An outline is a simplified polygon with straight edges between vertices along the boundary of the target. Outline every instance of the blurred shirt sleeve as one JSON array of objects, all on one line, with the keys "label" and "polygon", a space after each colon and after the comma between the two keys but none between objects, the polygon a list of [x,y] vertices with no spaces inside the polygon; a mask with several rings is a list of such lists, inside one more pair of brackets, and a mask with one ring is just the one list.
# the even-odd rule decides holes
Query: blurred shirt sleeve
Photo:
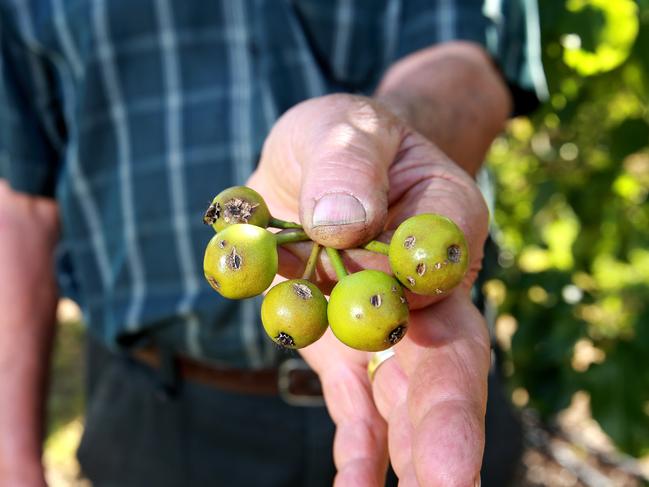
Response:
[{"label": "blurred shirt sleeve", "polygon": [[401,8],[400,15],[402,22],[395,60],[416,50],[440,43],[459,40],[471,42],[481,45],[489,52],[511,91],[514,102],[514,115],[527,114],[547,98],[547,89],[541,59],[540,27],[537,0],[439,0],[434,2],[421,0],[409,0],[400,2]]},{"label": "blurred shirt sleeve", "polygon": [[484,0],[483,13],[488,21],[486,32],[486,46],[504,77],[512,94],[514,105],[513,115],[526,115],[548,98],[548,90],[542,63],[540,23],[537,0]]},{"label": "blurred shirt sleeve", "polygon": [[59,108],[59,95],[54,88],[56,83],[52,67],[35,43],[30,44],[20,27],[12,22],[12,15],[4,6],[0,4],[0,178],[7,180],[14,190],[31,194],[52,197],[59,170],[64,130]]}]

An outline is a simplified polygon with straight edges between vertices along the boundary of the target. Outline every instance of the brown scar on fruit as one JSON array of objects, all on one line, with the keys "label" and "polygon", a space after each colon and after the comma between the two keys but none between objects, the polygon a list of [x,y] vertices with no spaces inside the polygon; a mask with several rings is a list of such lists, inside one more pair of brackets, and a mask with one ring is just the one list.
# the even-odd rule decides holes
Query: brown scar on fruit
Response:
[{"label": "brown scar on fruit", "polygon": [[213,289],[218,291],[221,288],[217,280],[210,276],[206,276],[206,278],[209,283]]},{"label": "brown scar on fruit", "polygon": [[285,347],[291,347],[295,346],[295,343],[293,338],[288,334],[284,332],[278,332],[280,333],[276,336],[274,340],[279,344]]},{"label": "brown scar on fruit", "polygon": [[403,244],[406,249],[411,249],[414,247],[416,240],[417,239],[413,236],[409,236],[407,237],[406,237]]},{"label": "brown scar on fruit", "polygon": [[426,270],[426,264],[422,262],[416,265],[416,271],[419,276],[423,276],[425,274]]},{"label": "brown scar on fruit", "polygon": [[415,284],[415,279],[413,277],[409,276],[406,279],[408,283],[412,286],[416,285]]},{"label": "brown scar on fruit", "polygon": [[394,345],[402,339],[405,334],[407,330],[407,326],[405,324],[401,324],[394,328],[388,335],[387,340],[390,344]]},{"label": "brown scar on fruit", "polygon": [[382,298],[381,295],[377,294],[370,297],[370,301],[371,305],[377,308],[381,306],[382,302]]},{"label": "brown scar on fruit", "polygon": [[354,315],[356,319],[360,319],[364,316],[360,313],[357,313]]},{"label": "brown scar on fruit", "polygon": [[240,198],[233,198],[224,203],[223,219],[224,219],[226,223],[247,223],[253,212],[260,204],[252,204],[248,201]]},{"label": "brown scar on fruit", "polygon": [[218,219],[220,215],[220,206],[217,201],[216,203],[211,203],[204,214],[203,219],[204,224],[211,225],[215,223]]},{"label": "brown scar on fruit", "polygon": [[311,289],[306,285],[301,283],[294,283],[293,285],[293,289],[296,295],[302,299],[305,300],[311,299],[313,296]]},{"label": "brown scar on fruit", "polygon": [[242,259],[240,255],[236,252],[236,247],[233,247],[229,255],[227,256],[226,263],[229,268],[233,270],[240,270],[242,263]]},{"label": "brown scar on fruit", "polygon": [[461,250],[459,246],[454,244],[450,246],[449,246],[447,250],[447,256],[449,261],[453,263],[459,263],[461,259]]}]

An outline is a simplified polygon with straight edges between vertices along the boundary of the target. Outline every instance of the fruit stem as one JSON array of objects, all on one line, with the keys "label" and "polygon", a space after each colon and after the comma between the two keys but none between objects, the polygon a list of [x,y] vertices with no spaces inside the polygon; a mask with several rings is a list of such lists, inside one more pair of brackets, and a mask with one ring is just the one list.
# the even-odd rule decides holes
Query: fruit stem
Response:
[{"label": "fruit stem", "polygon": [[271,216],[269,220],[268,227],[283,229],[302,229],[301,225],[297,223],[286,221],[279,219],[275,218]]},{"label": "fruit stem", "polygon": [[321,247],[317,242],[313,242],[311,253],[307,261],[304,272],[302,278],[310,281],[313,276],[315,271],[319,253]]},{"label": "fruit stem", "polygon": [[310,240],[307,234],[302,230],[289,230],[291,231],[282,232],[275,234],[276,241],[277,245],[282,245],[290,243],[305,241]]},{"label": "fruit stem", "polygon": [[373,240],[362,246],[366,250],[385,255],[389,255],[389,244],[380,241]]},{"label": "fruit stem", "polygon": [[325,248],[328,256],[337,276],[338,280],[341,280],[348,275],[348,273],[341,258],[340,254],[337,249],[326,247]]}]

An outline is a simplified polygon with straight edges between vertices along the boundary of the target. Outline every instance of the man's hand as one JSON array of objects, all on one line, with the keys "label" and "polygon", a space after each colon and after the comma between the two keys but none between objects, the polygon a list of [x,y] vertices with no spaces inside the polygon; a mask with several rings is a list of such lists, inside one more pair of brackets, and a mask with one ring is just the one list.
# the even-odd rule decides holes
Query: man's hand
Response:
[{"label": "man's hand", "polygon": [[[342,248],[357,246],[385,231],[383,239],[407,217],[426,212],[440,213],[454,220],[466,234],[472,260],[464,284],[444,299],[407,295],[411,311],[408,334],[395,347],[396,356],[381,365],[370,384],[366,369],[370,354],[352,350],[336,340],[330,331],[301,353],[321,378],[328,409],[337,426],[333,455],[338,469],[336,486],[382,486],[389,455],[402,486],[473,486],[478,483],[483,449],[487,378],[490,359],[489,341],[485,323],[471,302],[468,290],[480,268],[488,218],[485,204],[471,176],[476,173],[493,138],[500,132],[512,106],[506,86],[483,49],[472,43],[456,42],[418,51],[395,64],[385,75],[376,94],[380,102],[361,97],[335,95],[307,101],[293,108],[279,120],[266,141],[260,165],[248,184],[260,190],[275,217],[291,220],[298,218],[311,238],[324,245]],[[309,247],[298,243],[280,254],[281,273],[292,278],[300,275]],[[364,267],[388,269],[386,258],[360,250],[345,251],[347,264],[352,271]],[[335,276],[325,264],[318,270],[324,284]]]},{"label": "man's hand", "polygon": [[[311,237],[322,244],[343,248],[356,246],[396,226],[407,217],[424,212],[442,213],[455,221],[466,234],[472,261],[465,285],[437,305],[432,298],[421,297],[414,303],[407,335],[395,348],[396,360],[390,359],[378,369],[373,385],[368,380],[366,368],[369,354],[352,350],[336,340],[330,332],[301,353],[321,377],[328,409],[337,426],[334,454],[338,470],[337,485],[379,486],[384,482],[388,449],[396,472],[403,485],[473,485],[480,468],[484,441],[483,422],[486,399],[486,381],[489,364],[489,343],[485,325],[470,300],[468,288],[480,265],[487,228],[486,206],[471,177],[431,143],[374,100],[346,95],[334,95],[301,103],[280,120],[268,138],[260,166],[248,183],[262,193],[275,217],[300,220]],[[362,250],[353,252],[349,267],[388,266]]]}]

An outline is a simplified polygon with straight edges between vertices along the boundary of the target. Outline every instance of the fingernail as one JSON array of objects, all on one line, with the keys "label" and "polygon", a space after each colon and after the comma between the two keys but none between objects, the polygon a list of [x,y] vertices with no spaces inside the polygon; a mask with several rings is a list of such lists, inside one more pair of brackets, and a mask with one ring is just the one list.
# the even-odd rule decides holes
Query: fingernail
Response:
[{"label": "fingernail", "polygon": [[474,487],[481,487],[481,479],[479,475],[478,476],[474,482]]},{"label": "fingernail", "polygon": [[314,209],[312,221],[314,227],[329,225],[343,225],[362,222],[366,222],[366,213],[364,208],[358,199],[349,194],[343,193],[331,193],[323,196],[316,204]]}]

